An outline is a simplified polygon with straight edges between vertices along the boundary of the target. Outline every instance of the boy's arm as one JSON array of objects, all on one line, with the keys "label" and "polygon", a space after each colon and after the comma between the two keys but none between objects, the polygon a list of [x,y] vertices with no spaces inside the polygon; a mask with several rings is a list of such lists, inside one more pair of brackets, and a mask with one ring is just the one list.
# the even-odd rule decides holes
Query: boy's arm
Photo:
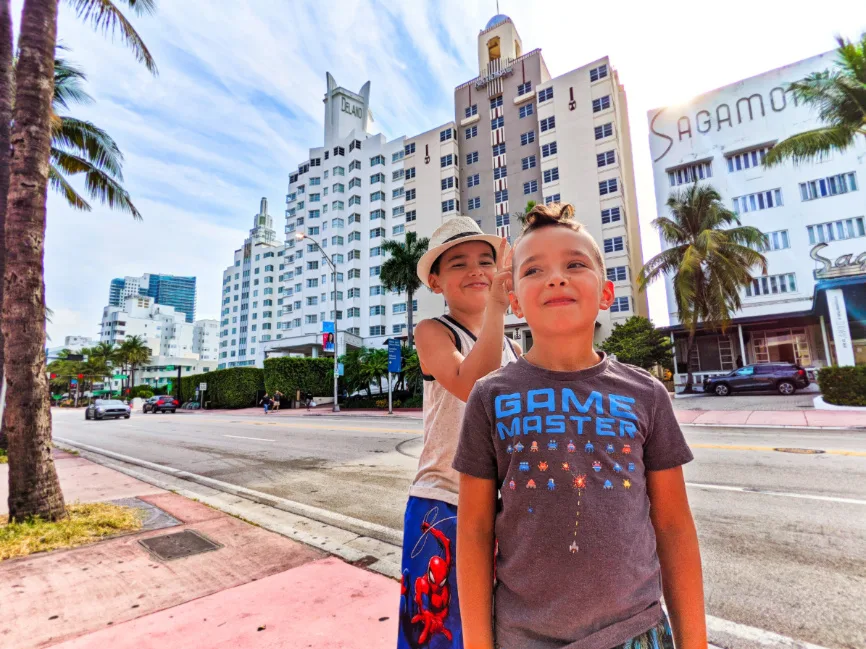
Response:
[{"label": "boy's arm", "polygon": [[701,560],[696,530],[689,505],[681,466],[665,470],[647,472],[647,489],[651,507],[650,513],[657,540],[657,549],[662,573],[664,596],[670,617],[677,649],[708,649]]},{"label": "boy's arm", "polygon": [[465,649],[493,649],[493,601],[494,523],[496,495],[495,480],[478,478],[461,473],[459,495],[457,533],[457,545],[460,554],[457,566],[458,588]]}]

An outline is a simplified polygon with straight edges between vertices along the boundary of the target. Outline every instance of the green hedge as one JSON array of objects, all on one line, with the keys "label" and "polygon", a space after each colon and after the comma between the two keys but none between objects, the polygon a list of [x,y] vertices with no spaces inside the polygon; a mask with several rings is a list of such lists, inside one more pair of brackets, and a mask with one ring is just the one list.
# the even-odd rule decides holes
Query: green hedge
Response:
[{"label": "green hedge", "polygon": [[267,358],[264,362],[264,382],[265,388],[271,395],[278,390],[289,399],[294,399],[297,391],[309,392],[316,396],[327,396],[333,394],[333,359],[327,358],[292,357]]},{"label": "green hedge", "polygon": [[[256,405],[257,394],[264,389],[264,381],[263,372],[260,368],[250,367],[238,367],[182,377],[181,381],[182,395],[185,402],[195,399],[195,391],[201,382],[207,383],[207,389],[205,393],[205,400],[210,408],[242,408]],[[176,387],[173,393],[177,394]]]},{"label": "green hedge", "polygon": [[818,373],[818,382],[825,401],[834,405],[853,406],[866,406],[866,366],[836,367],[821,368]]}]

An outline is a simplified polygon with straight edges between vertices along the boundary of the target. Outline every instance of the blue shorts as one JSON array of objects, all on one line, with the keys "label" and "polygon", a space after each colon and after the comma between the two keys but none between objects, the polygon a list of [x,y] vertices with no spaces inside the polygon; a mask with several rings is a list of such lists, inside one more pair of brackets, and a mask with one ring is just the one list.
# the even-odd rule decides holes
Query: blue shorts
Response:
[{"label": "blue shorts", "polygon": [[[657,623],[654,627],[622,644],[610,649],[675,649],[673,639],[672,631],[667,617],[665,614],[662,620]],[[507,649],[497,644],[497,649]]]},{"label": "blue shorts", "polygon": [[456,537],[457,507],[441,501],[414,497],[409,497],[405,513],[399,622],[398,649],[462,649],[463,641],[457,589],[456,556]]}]

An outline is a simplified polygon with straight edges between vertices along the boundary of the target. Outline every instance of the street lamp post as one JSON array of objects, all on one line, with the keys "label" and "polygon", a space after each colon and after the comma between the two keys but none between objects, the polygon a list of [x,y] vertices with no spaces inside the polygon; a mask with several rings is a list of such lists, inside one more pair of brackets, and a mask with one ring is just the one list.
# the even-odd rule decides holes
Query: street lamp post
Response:
[{"label": "street lamp post", "polygon": [[331,269],[333,277],[334,309],[334,316],[333,320],[334,326],[334,359],[333,372],[334,376],[333,387],[334,404],[333,405],[333,412],[340,412],[340,408],[338,402],[338,359],[337,348],[338,350],[337,337],[338,330],[337,325],[337,274],[336,267],[332,259],[322,248],[318,241],[305,233],[300,232],[295,235],[298,240],[308,240],[315,244],[328,264]]}]

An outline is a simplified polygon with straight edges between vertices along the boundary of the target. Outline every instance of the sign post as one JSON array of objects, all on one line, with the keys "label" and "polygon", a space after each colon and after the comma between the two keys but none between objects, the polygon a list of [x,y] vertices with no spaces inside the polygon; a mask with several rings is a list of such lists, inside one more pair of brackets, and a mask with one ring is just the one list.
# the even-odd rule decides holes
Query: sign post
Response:
[{"label": "sign post", "polygon": [[846,306],[842,289],[827,289],[825,293],[827,301],[833,338],[835,345],[836,358],[838,366],[855,366],[855,359],[848,319]]},{"label": "sign post", "polygon": [[388,402],[389,414],[393,414],[392,401],[392,374],[400,372],[402,368],[401,347],[400,341],[396,339],[388,339],[388,383],[389,389]]},{"label": "sign post", "polygon": [[199,397],[200,409],[204,409],[204,402],[205,404],[204,398],[205,392],[207,388],[207,383],[202,381],[199,385]]},{"label": "sign post", "polygon": [[[336,320],[332,321],[322,321],[322,333],[323,337],[322,346],[323,352],[328,351],[333,352],[334,356],[333,373],[333,412],[340,412],[338,401],[338,383],[339,379],[338,364],[338,356],[336,350]],[[334,271],[334,284],[335,306],[334,315],[336,319],[336,271]]]}]

